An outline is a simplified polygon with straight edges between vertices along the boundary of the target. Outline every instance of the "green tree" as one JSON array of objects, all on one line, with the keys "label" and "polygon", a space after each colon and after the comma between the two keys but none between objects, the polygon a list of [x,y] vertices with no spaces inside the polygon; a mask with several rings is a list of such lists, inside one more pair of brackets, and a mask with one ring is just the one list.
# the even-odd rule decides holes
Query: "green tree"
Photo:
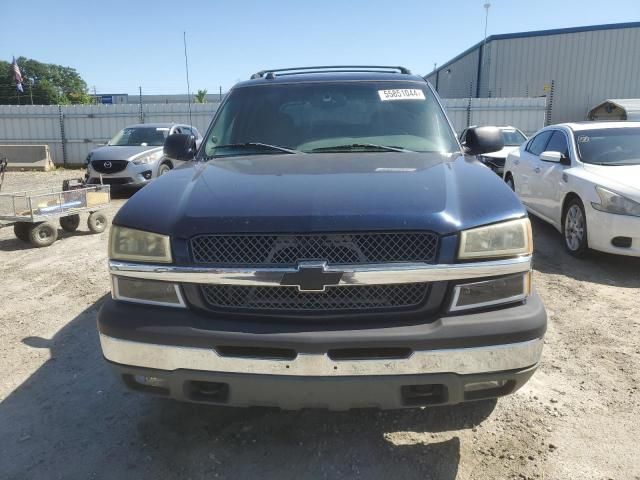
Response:
[{"label": "green tree", "polygon": [[19,57],[17,62],[22,74],[24,93],[18,96],[15,84],[12,66],[10,62],[0,61],[0,104],[30,104],[33,96],[33,103],[42,105],[61,104],[89,104],[92,100],[88,93],[86,82],[82,79],[75,69],[59,65],[42,63],[35,60]]},{"label": "green tree", "polygon": [[207,89],[200,90],[200,88],[195,96],[195,103],[203,104],[206,103]]}]

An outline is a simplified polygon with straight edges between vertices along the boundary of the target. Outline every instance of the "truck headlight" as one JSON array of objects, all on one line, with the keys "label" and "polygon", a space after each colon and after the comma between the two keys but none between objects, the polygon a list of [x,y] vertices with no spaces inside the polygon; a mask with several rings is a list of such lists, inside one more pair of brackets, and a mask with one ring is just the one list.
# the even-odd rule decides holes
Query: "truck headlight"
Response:
[{"label": "truck headlight", "polygon": [[453,296],[449,311],[457,311],[473,309],[499,305],[523,301],[531,293],[531,272],[523,273],[476,282],[461,284],[455,286],[453,292]]},{"label": "truck headlight", "polygon": [[507,257],[532,253],[533,247],[531,225],[528,217],[487,226],[462,231],[458,255],[459,259]]},{"label": "truck headlight", "polygon": [[162,151],[159,151],[148,154],[144,154],[140,156],[133,159],[132,162],[137,165],[144,164],[152,163],[158,160],[162,157],[163,153]]},{"label": "truck headlight", "polygon": [[122,277],[112,276],[112,295],[114,299],[119,300],[154,305],[179,307],[184,308],[185,304],[178,285],[166,282]]},{"label": "truck headlight", "polygon": [[171,263],[172,261],[170,238],[169,236],[113,225],[112,225],[110,234],[109,245],[109,258],[116,260],[128,260],[148,262]]},{"label": "truck headlight", "polygon": [[594,209],[605,212],[622,215],[636,216],[640,216],[640,203],[634,201],[614,192],[596,185],[595,189],[600,198],[601,203],[592,202],[591,204]]}]

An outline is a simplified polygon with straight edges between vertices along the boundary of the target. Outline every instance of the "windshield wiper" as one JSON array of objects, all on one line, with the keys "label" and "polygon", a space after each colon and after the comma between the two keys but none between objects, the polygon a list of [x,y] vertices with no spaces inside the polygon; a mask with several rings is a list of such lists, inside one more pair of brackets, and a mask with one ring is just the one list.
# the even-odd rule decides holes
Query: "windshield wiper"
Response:
[{"label": "windshield wiper", "polygon": [[414,152],[411,150],[405,149],[400,147],[367,143],[355,143],[353,144],[338,145],[334,146],[320,147],[312,149],[311,152],[329,152],[349,150],[366,149],[374,151],[381,151],[404,152]]},{"label": "windshield wiper", "polygon": [[275,151],[292,154],[305,153],[298,150],[292,149],[285,147],[276,145],[272,145],[259,142],[247,142],[243,143],[239,143],[227,144],[219,145],[214,148],[219,149],[225,148],[234,149],[257,149]]}]

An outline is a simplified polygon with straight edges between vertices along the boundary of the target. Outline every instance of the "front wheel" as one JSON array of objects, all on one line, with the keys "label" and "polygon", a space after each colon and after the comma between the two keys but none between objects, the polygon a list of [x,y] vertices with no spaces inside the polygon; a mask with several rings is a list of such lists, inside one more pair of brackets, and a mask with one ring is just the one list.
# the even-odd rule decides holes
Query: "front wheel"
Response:
[{"label": "front wheel", "polygon": [[89,215],[87,223],[89,230],[93,233],[99,233],[103,232],[106,228],[107,224],[107,218],[103,213],[99,212],[94,212]]},{"label": "front wheel", "polygon": [[584,208],[582,202],[577,198],[573,198],[568,204],[565,211],[563,221],[563,235],[566,250],[572,255],[579,258],[583,257],[588,253],[587,230],[587,223]]},{"label": "front wheel", "polygon": [[40,222],[42,223],[33,224],[29,231],[29,240],[32,245],[36,247],[45,247],[54,243],[58,237],[57,226],[50,222]]},{"label": "front wheel", "polygon": [[510,174],[506,177],[505,182],[509,187],[512,191],[515,191],[515,184],[512,176]]},{"label": "front wheel", "polygon": [[172,168],[171,167],[168,163],[164,163],[160,165],[158,171],[158,177],[164,175],[164,174],[169,172]]}]

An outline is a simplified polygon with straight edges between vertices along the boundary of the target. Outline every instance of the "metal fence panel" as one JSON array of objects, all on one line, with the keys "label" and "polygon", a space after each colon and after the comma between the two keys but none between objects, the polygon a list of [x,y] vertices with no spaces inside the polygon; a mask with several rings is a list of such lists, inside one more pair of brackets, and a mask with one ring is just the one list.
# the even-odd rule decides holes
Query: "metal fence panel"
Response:
[{"label": "metal fence panel", "polygon": [[455,130],[459,133],[469,125],[491,125],[502,126],[509,125],[521,129],[525,134],[530,135],[544,126],[546,109],[546,98],[541,97],[537,98],[464,98],[442,99],[443,104],[454,126]]},{"label": "metal fence panel", "polygon": [[[51,153],[53,162],[57,165],[82,165],[89,151],[105,143],[121,129],[128,125],[140,123],[140,104],[117,104],[113,105],[30,106],[0,105],[0,144],[47,144]],[[142,109],[143,123],[162,122],[171,122],[189,124],[189,104],[143,104]],[[193,124],[201,133],[205,131],[219,104],[191,104],[191,117]],[[62,133],[64,128],[64,144]]]}]

